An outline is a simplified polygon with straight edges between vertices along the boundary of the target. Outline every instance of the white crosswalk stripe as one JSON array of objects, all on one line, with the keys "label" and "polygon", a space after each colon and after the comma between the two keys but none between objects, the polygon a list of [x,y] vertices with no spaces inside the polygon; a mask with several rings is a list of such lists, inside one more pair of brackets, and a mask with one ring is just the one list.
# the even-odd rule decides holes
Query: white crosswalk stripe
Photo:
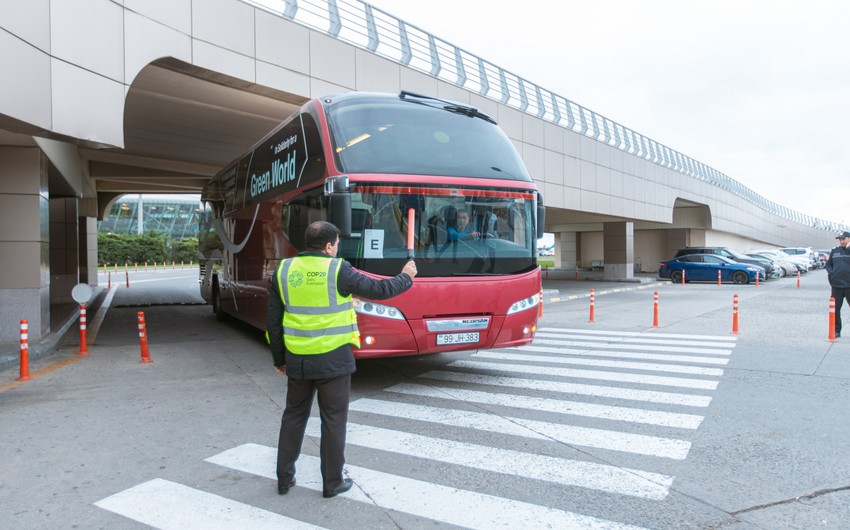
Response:
[{"label": "white crosswalk stripe", "polygon": [[[343,494],[347,498],[457,526],[475,529],[489,529],[509,526],[515,528],[578,528],[590,530],[640,530],[640,527],[615,522],[543,506],[418,480],[374,470],[360,466],[347,464],[345,469],[348,476],[353,479],[356,485],[350,492]],[[246,444],[209,458],[208,462],[275,480],[276,449],[253,444]],[[320,477],[320,459],[307,455],[301,455],[298,461],[300,475]],[[321,489],[321,481],[305,484],[312,489]]]},{"label": "white crosswalk stripe", "polygon": [[711,397],[706,395],[688,394],[605,386],[515,377],[505,377],[480,374],[445,371],[432,371],[422,374],[420,378],[459,382],[493,386],[502,386],[516,388],[522,388],[569,394],[604,397],[622,400],[642,401],[694,407],[707,407],[711,401]]},{"label": "white crosswalk stripe", "polygon": [[[651,503],[667,498],[675,481],[670,466],[687,458],[695,434],[716,389],[736,344],[735,337],[545,328],[531,346],[478,352],[417,376],[415,381],[391,385],[379,394],[351,401],[347,443],[360,459],[347,462],[346,472],[357,484],[344,498],[371,506],[459,527],[492,528],[506,525],[525,528],[639,529],[626,523],[606,520],[603,513],[577,513],[565,510],[571,497],[521,499],[473,490],[457,481],[468,474],[463,469],[510,479],[511,484],[529,481],[564,488]],[[281,527],[315,528],[308,523],[168,481],[156,479],[99,501],[96,505],[157,528]],[[208,463],[275,480],[275,448],[246,443],[206,459]],[[322,491],[319,458],[303,453],[298,462],[298,488]],[[434,483],[407,476],[424,465],[436,470],[458,469],[458,473],[438,473]],[[403,468],[382,469],[387,453],[416,463]],[[320,436],[320,420],[314,417],[307,423],[307,436]],[[578,511],[604,509],[604,503],[577,503]],[[159,500],[170,495],[178,503]]]},{"label": "white crosswalk stripe", "polygon": [[268,529],[277,529],[310,530],[323,528],[265,510],[163,479],[154,479],[96,502],[95,505],[123,516],[156,528],[177,530],[196,529],[201,530],[216,529],[227,530],[235,528]]},{"label": "white crosswalk stripe", "polygon": [[473,357],[480,358],[521,361],[542,362],[561,364],[573,364],[591,366],[617,368],[650,371],[679,373],[696,375],[723,376],[723,369],[709,368],[677,365],[623,361],[612,361],[582,358],[571,356],[539,356],[500,352],[487,351],[474,354]]},{"label": "white crosswalk stripe", "polygon": [[454,410],[365,398],[351,402],[351,410],[393,417],[400,417],[452,426],[477,429],[537,439],[550,439],[573,445],[598,448],[677,459],[682,459],[686,456],[691,444],[685,441],[582,427],[556,424],[513,417],[502,417],[476,412]]}]

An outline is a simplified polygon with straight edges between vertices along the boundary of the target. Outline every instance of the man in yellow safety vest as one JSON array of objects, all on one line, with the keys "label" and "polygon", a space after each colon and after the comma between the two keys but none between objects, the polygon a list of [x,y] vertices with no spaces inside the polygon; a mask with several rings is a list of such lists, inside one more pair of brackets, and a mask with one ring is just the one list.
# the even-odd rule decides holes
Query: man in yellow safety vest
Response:
[{"label": "man in yellow safety vest", "polygon": [[399,295],[411,288],[418,269],[412,260],[407,262],[399,275],[383,280],[376,280],[361,273],[344,260],[336,258],[339,242],[339,230],[332,223],[317,221],[308,226],[305,233],[305,250],[296,257],[283,260],[278,267],[269,290],[267,320],[268,336],[275,366],[280,373],[288,377],[286,404],[282,419],[278,447],[277,472],[279,494],[286,494],[295,483],[295,462],[299,456],[314,396],[318,391],[321,422],[320,454],[324,497],[329,498],[350,490],[353,484],[351,479],[343,477],[344,453],[352,373],[356,370],[352,346],[361,346],[352,299],[352,295],[379,300]]}]

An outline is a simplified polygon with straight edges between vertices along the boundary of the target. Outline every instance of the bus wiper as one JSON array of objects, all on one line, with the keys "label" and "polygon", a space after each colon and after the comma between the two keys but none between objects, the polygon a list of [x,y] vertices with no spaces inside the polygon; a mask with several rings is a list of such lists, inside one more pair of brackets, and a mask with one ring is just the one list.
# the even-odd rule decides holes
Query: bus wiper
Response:
[{"label": "bus wiper", "polygon": [[444,104],[443,109],[452,112],[465,115],[471,117],[477,117],[494,124],[498,124],[495,120],[486,114],[477,109],[477,108],[446,100],[441,99],[434,97],[406,91],[401,91],[399,95],[399,99],[405,99],[412,98],[425,100],[436,101]]},{"label": "bus wiper", "polygon": [[455,104],[443,106],[444,110],[461,114],[471,117],[477,117],[494,124],[498,124],[494,119],[478,110],[477,108],[465,106]]}]

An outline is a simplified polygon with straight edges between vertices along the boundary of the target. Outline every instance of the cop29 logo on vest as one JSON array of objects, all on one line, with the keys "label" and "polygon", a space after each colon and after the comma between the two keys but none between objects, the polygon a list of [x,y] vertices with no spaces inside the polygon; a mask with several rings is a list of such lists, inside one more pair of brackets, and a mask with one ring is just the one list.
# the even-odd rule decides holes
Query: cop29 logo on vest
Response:
[{"label": "cop29 logo on vest", "polygon": [[304,280],[303,274],[299,271],[291,271],[288,276],[287,280],[291,288],[296,288],[301,286]]}]

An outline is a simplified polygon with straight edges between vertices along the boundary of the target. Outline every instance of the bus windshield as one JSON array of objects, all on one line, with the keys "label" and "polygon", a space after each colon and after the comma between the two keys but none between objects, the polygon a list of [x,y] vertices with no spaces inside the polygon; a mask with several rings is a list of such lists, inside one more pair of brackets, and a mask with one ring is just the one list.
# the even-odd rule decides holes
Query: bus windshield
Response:
[{"label": "bus windshield", "polygon": [[339,254],[359,269],[377,274],[392,276],[398,273],[407,257],[407,221],[409,208],[414,210],[414,250],[419,277],[439,277],[469,275],[507,275],[527,272],[536,267],[534,217],[536,210],[535,195],[528,191],[489,190],[398,186],[358,185],[352,196],[352,237],[341,239]]},{"label": "bus windshield", "polygon": [[519,155],[504,132],[493,122],[476,114],[456,111],[465,107],[390,97],[362,96],[355,99],[342,99],[329,105],[326,111],[338,170],[343,173],[404,174],[484,178],[532,182]]}]

